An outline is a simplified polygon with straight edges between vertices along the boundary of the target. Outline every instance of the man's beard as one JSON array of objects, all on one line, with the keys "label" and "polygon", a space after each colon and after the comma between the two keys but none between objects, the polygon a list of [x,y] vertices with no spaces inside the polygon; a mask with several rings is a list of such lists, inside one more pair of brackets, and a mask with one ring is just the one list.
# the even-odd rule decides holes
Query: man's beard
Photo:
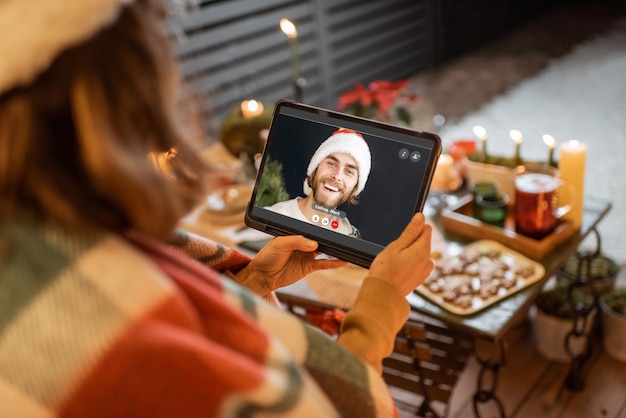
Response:
[{"label": "man's beard", "polygon": [[[349,193],[346,192],[345,187],[341,184],[336,182],[330,178],[326,177],[321,179],[315,179],[312,188],[314,201],[323,206],[330,209],[334,209],[347,201],[349,197]],[[325,188],[324,183],[325,183],[339,190],[332,192]]]}]

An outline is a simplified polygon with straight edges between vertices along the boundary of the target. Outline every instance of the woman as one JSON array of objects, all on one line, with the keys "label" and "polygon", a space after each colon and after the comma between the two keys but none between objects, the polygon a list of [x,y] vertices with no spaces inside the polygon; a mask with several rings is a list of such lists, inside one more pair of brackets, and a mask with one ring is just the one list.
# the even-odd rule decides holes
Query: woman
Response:
[{"label": "woman", "polygon": [[[394,335],[408,317],[409,308],[404,296],[421,283],[430,272],[430,229],[417,214],[402,235],[377,257],[336,342],[259,298],[316,270],[343,266],[342,260],[316,260],[317,243],[300,236],[275,238],[252,261],[231,250],[210,269],[164,245],[179,219],[207,192],[202,188],[204,168],[196,144],[183,129],[177,109],[177,75],[164,27],[165,5],[159,0],[23,1],[11,0],[0,3],[0,26],[11,29],[0,40],[0,242],[0,416],[119,417],[350,416],[367,417],[392,416],[397,412],[380,376],[382,359],[391,352]],[[153,167],[146,155],[176,148],[179,164],[173,182]]]}]

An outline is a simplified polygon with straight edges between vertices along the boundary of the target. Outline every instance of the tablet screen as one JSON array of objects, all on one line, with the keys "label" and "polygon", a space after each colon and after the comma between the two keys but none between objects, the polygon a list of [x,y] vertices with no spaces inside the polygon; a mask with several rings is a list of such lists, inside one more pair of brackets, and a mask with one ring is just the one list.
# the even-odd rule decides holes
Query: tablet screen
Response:
[{"label": "tablet screen", "polygon": [[438,136],[287,101],[277,103],[252,195],[246,214],[246,224],[273,235],[301,234],[320,242],[320,251],[368,268],[375,256],[388,244],[399,236],[415,212],[422,210],[436,163],[441,150],[441,142]]}]

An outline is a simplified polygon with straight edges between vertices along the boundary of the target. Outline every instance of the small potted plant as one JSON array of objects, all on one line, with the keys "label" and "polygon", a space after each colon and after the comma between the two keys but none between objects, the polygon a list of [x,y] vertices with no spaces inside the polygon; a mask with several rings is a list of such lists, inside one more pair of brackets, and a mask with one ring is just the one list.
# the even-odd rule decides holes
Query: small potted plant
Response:
[{"label": "small potted plant", "polygon": [[557,273],[558,277],[566,279],[570,281],[575,281],[579,275],[584,282],[587,289],[596,297],[610,290],[614,287],[617,276],[619,272],[619,267],[614,260],[602,254],[595,254],[587,259],[583,258],[582,261],[576,254],[568,257]]},{"label": "small potted plant", "polygon": [[[574,286],[568,280],[558,280],[554,287],[543,291],[539,294],[535,302],[533,329],[537,350],[542,356],[550,360],[560,362],[568,362],[572,360],[572,354],[584,353],[587,348],[589,334],[597,311],[593,296],[582,287]],[[581,314],[586,316],[587,320],[584,324],[585,336],[571,339],[569,347],[572,351],[571,355],[566,348],[566,336],[574,328],[574,318]]]},{"label": "small potted plant", "polygon": [[599,300],[599,305],[601,310],[601,314],[603,342],[604,350],[612,357],[621,361],[626,361],[626,287],[615,287],[600,295]]}]

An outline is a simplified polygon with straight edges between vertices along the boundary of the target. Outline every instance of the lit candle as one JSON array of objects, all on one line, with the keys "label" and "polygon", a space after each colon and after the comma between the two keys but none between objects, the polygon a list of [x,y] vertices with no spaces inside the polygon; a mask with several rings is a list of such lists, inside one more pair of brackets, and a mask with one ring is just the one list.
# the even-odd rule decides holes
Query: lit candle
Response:
[{"label": "lit candle", "polygon": [[297,31],[295,25],[291,21],[286,18],[282,18],[280,21],[280,27],[284,34],[289,38],[290,44],[293,78],[294,82],[300,78],[300,73],[298,52],[297,35]]},{"label": "lit candle", "polygon": [[521,159],[520,152],[521,144],[523,140],[523,137],[521,132],[517,130],[510,130],[509,134],[515,145],[514,163],[515,167],[521,164]]},{"label": "lit candle", "polygon": [[546,134],[545,133],[542,137],[543,142],[548,146],[549,150],[548,165],[553,167],[554,163],[554,158],[555,140],[553,136]]},{"label": "lit candle", "polygon": [[255,100],[244,100],[241,104],[241,110],[243,117],[247,119],[259,116],[263,113],[263,104]]},{"label": "lit candle", "polygon": [[562,217],[565,219],[571,221],[575,229],[579,229],[582,222],[584,191],[585,169],[587,149],[586,145],[577,140],[571,140],[560,145],[559,150],[559,163],[558,165],[560,176],[563,180],[570,184],[574,192],[572,207],[568,213]]},{"label": "lit candle", "polygon": [[486,130],[482,127],[477,125],[473,127],[473,132],[481,141],[482,157],[482,159],[485,163],[487,160],[487,151],[486,144],[488,136],[487,135]]},{"label": "lit candle", "polygon": [[430,187],[434,190],[443,191],[445,192],[450,190],[450,186],[454,179],[454,160],[451,155],[447,154],[440,154],[437,165],[434,173],[432,182]]}]

